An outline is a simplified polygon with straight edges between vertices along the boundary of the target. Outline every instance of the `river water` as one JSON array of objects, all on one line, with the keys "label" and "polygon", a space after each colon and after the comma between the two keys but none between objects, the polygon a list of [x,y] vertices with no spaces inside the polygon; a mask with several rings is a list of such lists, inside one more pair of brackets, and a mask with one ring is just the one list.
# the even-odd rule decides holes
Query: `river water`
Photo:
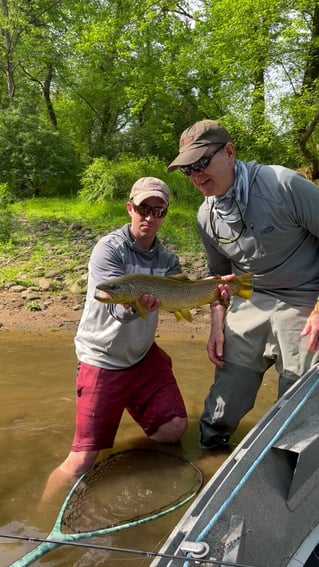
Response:
[{"label": "river water", "polygon": [[[0,335],[1,387],[0,440],[0,534],[12,534],[24,537],[35,537],[45,538],[54,524],[61,502],[52,503],[39,513],[38,504],[48,475],[67,455],[73,434],[74,420],[74,386],[76,362],[73,344],[74,333],[58,331],[31,333],[1,330]],[[186,402],[189,418],[189,427],[178,450],[183,457],[197,465],[202,471],[205,483],[228,456],[227,452],[214,454],[201,451],[198,446],[198,419],[213,376],[213,368],[207,357],[205,347],[205,335],[166,333],[162,331],[156,342],[172,356],[174,371]],[[129,566],[134,567],[146,567],[152,561],[144,552],[158,550],[172,528],[187,509],[187,505],[159,519],[85,542],[124,550],[141,550],[141,554],[110,550],[62,546],[33,564],[51,567]],[[233,448],[269,408],[276,398],[277,385],[275,372],[270,370],[266,375],[260,390],[255,408],[243,419],[232,439]],[[102,456],[132,448],[155,449],[153,445],[129,416],[124,414],[113,450],[107,451]],[[34,542],[0,538],[0,567],[7,566],[35,546]],[[162,486],[164,501],[169,487]]]}]

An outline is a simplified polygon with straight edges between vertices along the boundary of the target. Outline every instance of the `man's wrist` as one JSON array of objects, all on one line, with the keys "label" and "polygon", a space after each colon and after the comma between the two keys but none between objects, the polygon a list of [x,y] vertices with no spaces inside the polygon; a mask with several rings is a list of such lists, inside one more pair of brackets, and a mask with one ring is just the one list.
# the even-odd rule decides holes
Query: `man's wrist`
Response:
[{"label": "man's wrist", "polygon": [[217,309],[221,307],[224,309],[227,309],[229,304],[228,303],[221,300],[217,300],[210,304],[210,309],[212,310]]}]

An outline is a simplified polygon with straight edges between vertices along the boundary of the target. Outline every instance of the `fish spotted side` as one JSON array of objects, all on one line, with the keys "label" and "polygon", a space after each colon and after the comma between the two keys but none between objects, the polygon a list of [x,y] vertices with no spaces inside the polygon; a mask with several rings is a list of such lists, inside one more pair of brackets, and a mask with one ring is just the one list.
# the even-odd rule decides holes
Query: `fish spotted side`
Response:
[{"label": "fish spotted side", "polygon": [[[166,277],[162,276],[139,274],[126,274],[126,275],[108,280],[97,285],[94,296],[98,301],[108,304],[113,303],[128,304],[132,305],[141,317],[146,318],[147,311],[139,301],[144,294],[151,294],[160,300],[160,309],[174,313],[178,321],[184,318],[191,322],[192,318],[190,309],[214,302],[220,297],[217,287],[223,280],[220,275],[199,280],[191,280],[184,273]],[[249,272],[236,277],[232,280],[225,282],[232,289],[232,293],[246,299],[250,299],[253,289],[253,274]]]}]

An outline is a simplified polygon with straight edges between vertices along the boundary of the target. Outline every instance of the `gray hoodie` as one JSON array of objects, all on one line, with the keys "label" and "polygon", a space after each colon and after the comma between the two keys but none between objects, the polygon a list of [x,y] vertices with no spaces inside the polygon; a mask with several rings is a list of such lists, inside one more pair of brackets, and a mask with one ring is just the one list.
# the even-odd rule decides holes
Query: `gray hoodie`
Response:
[{"label": "gray hoodie", "polygon": [[[198,225],[206,251],[209,270],[211,275],[217,274],[240,273],[252,271],[254,275],[254,288],[296,306],[306,305],[313,306],[319,293],[319,187],[292,170],[276,165],[265,166],[250,161],[247,165],[249,176],[249,192],[247,208],[244,217],[245,229],[242,235],[236,242],[225,244],[219,243],[214,236],[210,224],[210,198],[206,199],[201,206],[198,213]],[[241,231],[241,220],[229,226],[222,218],[214,217],[214,232],[228,238]]]},{"label": "gray hoodie", "polygon": [[154,341],[158,318],[158,310],[148,314],[145,321],[130,309],[125,310],[123,306],[118,304],[106,305],[94,299],[96,285],[108,279],[131,273],[153,274],[163,276],[171,275],[182,272],[177,256],[169,251],[155,238],[152,249],[147,251],[140,247],[132,235],[128,224],[121,228],[101,238],[94,248],[88,265],[88,283],[85,307],[81,319],[75,339],[76,353],[79,361],[107,369],[121,369],[129,367],[140,361],[147,353]]}]

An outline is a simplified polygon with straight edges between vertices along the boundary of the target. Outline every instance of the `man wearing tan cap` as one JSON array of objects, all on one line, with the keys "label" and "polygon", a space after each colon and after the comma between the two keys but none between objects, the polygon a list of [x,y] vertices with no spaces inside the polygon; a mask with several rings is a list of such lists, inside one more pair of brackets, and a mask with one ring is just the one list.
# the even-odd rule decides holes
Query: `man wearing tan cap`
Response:
[{"label": "man wearing tan cap", "polygon": [[319,359],[319,187],[294,171],[278,165],[262,165],[252,161],[247,163],[236,159],[235,148],[229,133],[218,121],[204,120],[195,123],[181,134],[178,157],[168,166],[169,172],[179,168],[203,195],[204,199],[197,214],[198,225],[206,252],[210,275],[254,272],[254,294],[250,301],[235,296],[225,318],[225,307],[217,302],[212,305],[212,328],[207,347],[209,358],[216,366],[214,382],[206,399],[200,422],[200,444],[203,449],[217,449],[228,445],[230,437],[243,417],[254,405],[257,393],[266,370],[274,364],[279,376],[278,398]]},{"label": "man wearing tan cap", "polygon": [[122,415],[125,408],[151,439],[164,443],[173,443],[179,440],[187,428],[186,408],[172,371],[171,358],[155,343],[155,333],[157,325],[159,302],[153,295],[145,294],[141,300],[148,313],[146,320],[140,317],[131,306],[116,304],[104,304],[94,298],[96,285],[106,280],[132,273],[154,274],[161,277],[181,273],[178,257],[162,245],[156,236],[168,211],[170,194],[167,186],[161,179],[145,177],[138,180],[133,186],[126,206],[130,219],[129,223],[101,238],[94,248],[89,262],[88,285],[85,306],[75,340],[76,352],[79,363],[76,382],[77,404],[75,433],[70,452],[66,460],[50,475],[42,500],[51,499],[56,493],[58,486],[64,486],[66,482],[72,483],[95,462],[100,450],[112,447]]}]

